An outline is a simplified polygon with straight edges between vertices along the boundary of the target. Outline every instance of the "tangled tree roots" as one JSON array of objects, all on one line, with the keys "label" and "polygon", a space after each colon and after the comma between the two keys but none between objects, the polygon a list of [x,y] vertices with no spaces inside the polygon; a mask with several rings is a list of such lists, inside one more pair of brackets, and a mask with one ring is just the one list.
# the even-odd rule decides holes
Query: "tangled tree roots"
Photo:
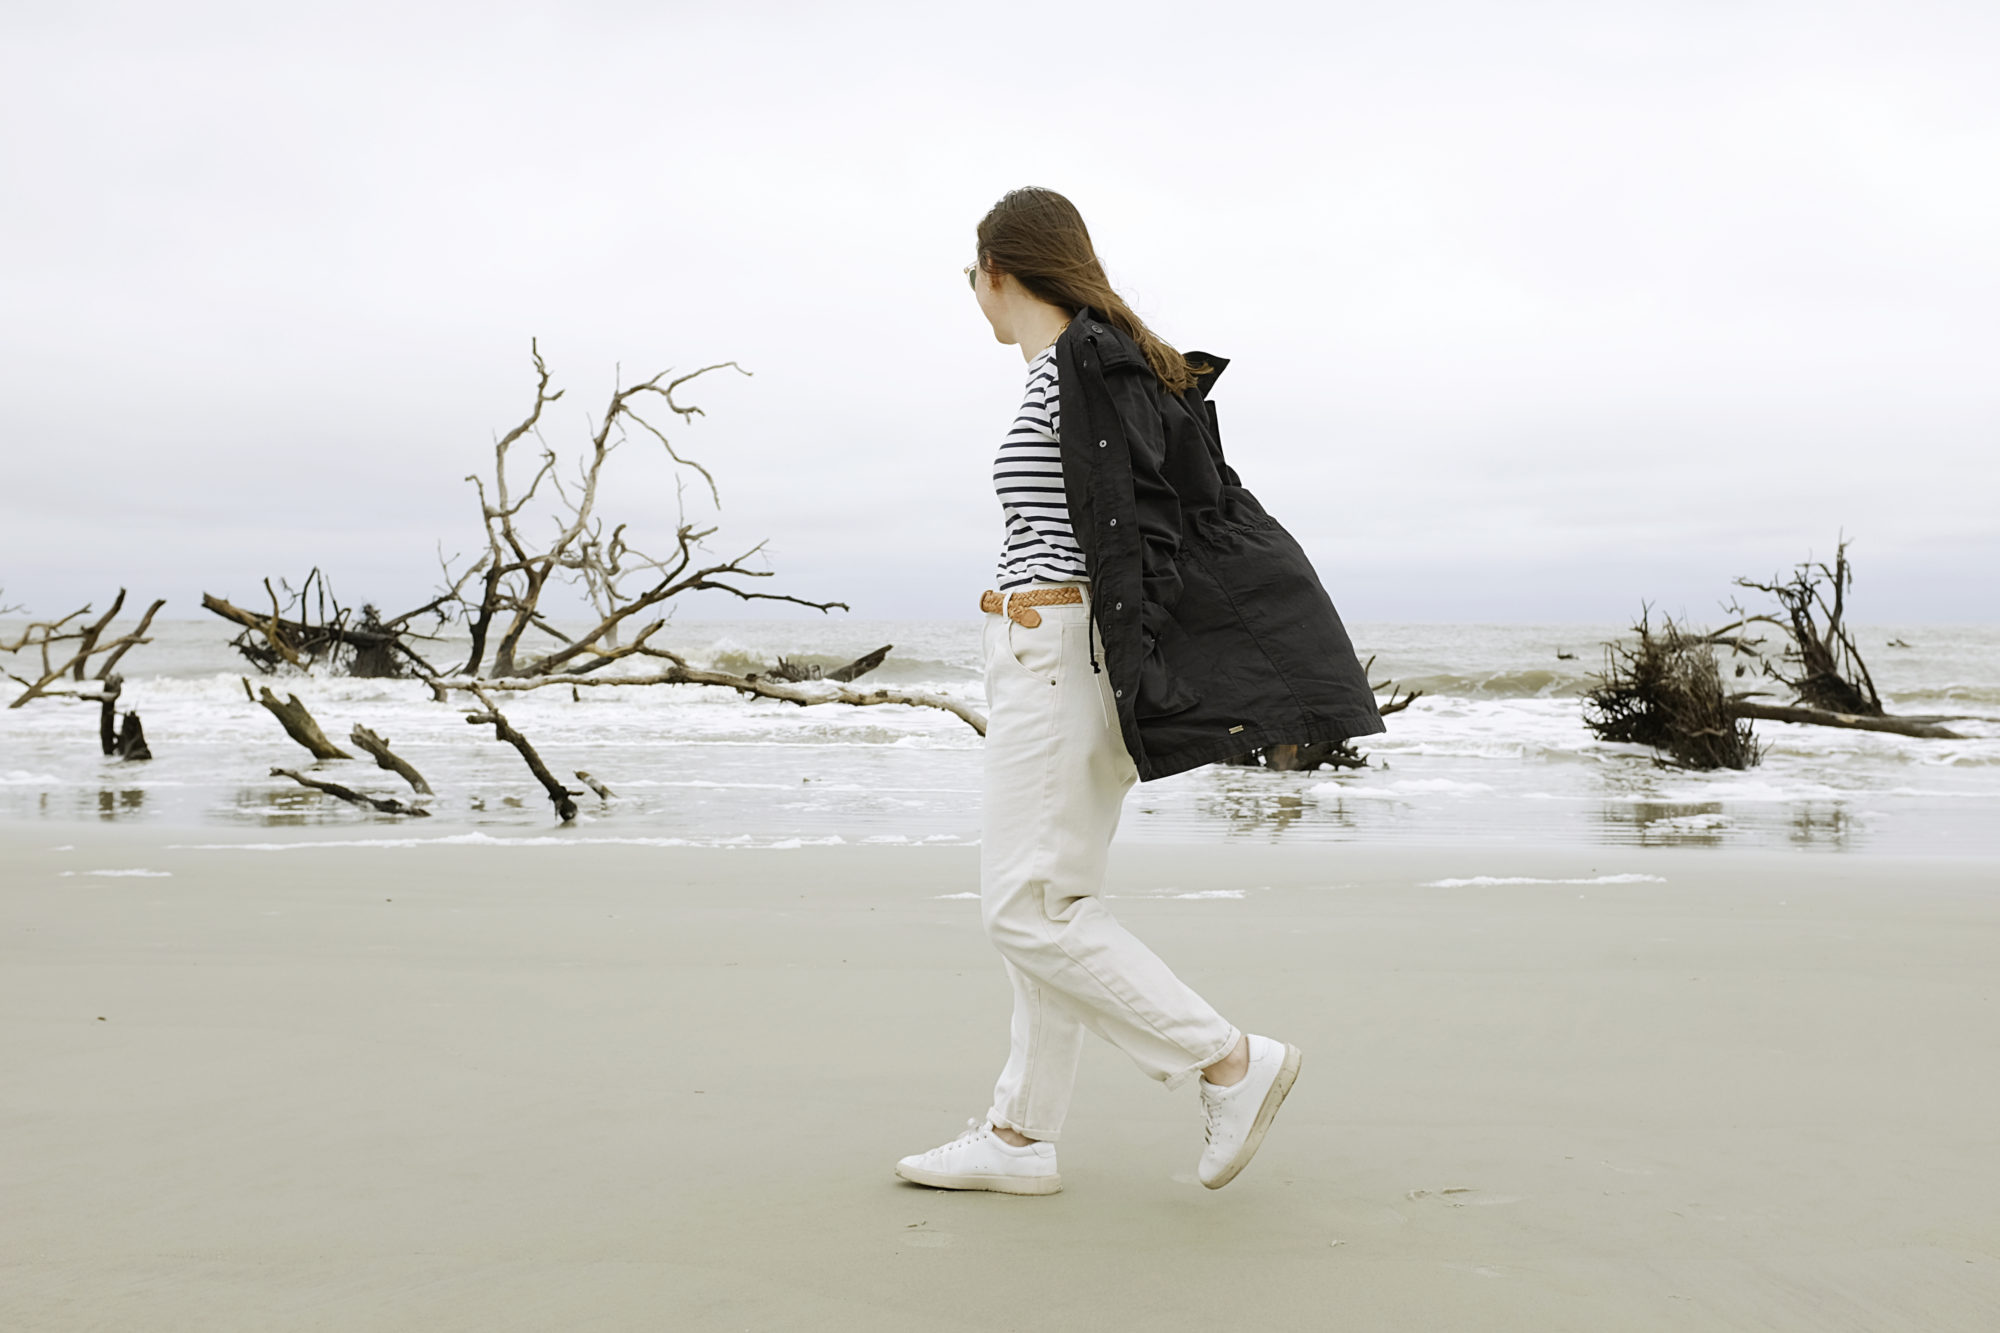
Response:
[{"label": "tangled tree roots", "polygon": [[1746,769],[1759,763],[1762,753],[1749,721],[1738,718],[1722,682],[1711,637],[1686,631],[1667,617],[1656,631],[1644,615],[1634,628],[1637,644],[1607,643],[1605,667],[1587,698],[1584,721],[1601,740],[1648,745],[1664,757],[1661,762],[1688,769]]}]

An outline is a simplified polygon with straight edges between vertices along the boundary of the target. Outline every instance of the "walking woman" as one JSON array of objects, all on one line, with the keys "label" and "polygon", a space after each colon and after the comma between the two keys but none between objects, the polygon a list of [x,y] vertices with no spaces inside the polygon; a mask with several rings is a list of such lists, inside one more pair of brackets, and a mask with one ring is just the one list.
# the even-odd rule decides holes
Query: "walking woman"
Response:
[{"label": "walking woman", "polygon": [[1197,1174],[1209,1189],[1224,1186],[1249,1163],[1298,1073],[1301,1052],[1285,1042],[1239,1031],[1113,918],[1099,897],[1110,843],[1129,787],[1269,745],[1345,739],[1385,729],[1341,621],[1299,546],[1261,507],[1223,458],[1210,390],[1226,362],[1200,352],[1184,356],[1152,333],[1109,286],[1080,213],[1062,194],[1030,187],[1006,194],[979,223],[971,286],[998,342],[1019,346],[1028,365],[1025,401],[999,449],[994,476],[1007,530],[995,590],[983,594],[985,679],[988,696],[981,872],[982,921],[1013,982],[1012,1046],[987,1114],[955,1141],[898,1162],[902,1178],[935,1187],[1046,1195],[1062,1188],[1055,1155],[1087,1029],[1110,1042],[1170,1089],[1198,1075],[1207,1135]]}]

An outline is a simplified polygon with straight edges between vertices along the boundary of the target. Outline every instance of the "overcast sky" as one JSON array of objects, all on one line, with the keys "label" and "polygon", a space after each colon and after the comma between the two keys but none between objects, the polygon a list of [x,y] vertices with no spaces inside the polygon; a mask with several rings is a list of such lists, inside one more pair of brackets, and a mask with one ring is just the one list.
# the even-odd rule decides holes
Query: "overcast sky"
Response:
[{"label": "overcast sky", "polygon": [[[471,550],[479,530],[466,476],[529,403],[531,336],[570,393],[548,418],[552,442],[578,440],[615,378],[736,358],[755,378],[710,376],[693,397],[709,414],[674,437],[718,474],[724,544],[767,537],[782,590],[849,600],[861,616],[971,615],[1001,538],[989,467],[1024,377],[1018,352],[993,343],[962,278],[978,216],[1011,186],[1057,187],[1081,206],[1116,285],[1165,338],[1233,359],[1217,391],[1225,445],[1246,482],[1303,541],[1342,611],[1363,620],[1613,620],[1642,600],[1706,615],[1738,573],[1763,575],[1851,536],[1865,620],[2000,619],[2000,8],[1988,3],[1155,4],[337,4],[7,5],[0,85],[0,301],[0,587],[42,612],[131,589],[195,616],[201,590],[250,600],[261,577],[326,567],[343,596],[399,609],[428,594],[438,549]],[[605,508],[641,533],[672,531],[674,496],[659,457],[636,443],[615,463]],[[682,615],[740,614],[719,600]]]}]

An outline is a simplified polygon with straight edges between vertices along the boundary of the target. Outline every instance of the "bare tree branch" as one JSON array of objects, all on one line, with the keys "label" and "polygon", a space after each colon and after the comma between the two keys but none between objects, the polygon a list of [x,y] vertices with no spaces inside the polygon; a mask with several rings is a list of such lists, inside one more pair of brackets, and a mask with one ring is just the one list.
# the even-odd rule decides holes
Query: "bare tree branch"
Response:
[{"label": "bare tree branch", "polygon": [[465,719],[469,724],[494,726],[496,738],[515,748],[547,794],[562,822],[567,823],[575,819],[577,811],[574,798],[578,793],[563,786],[554,776],[530,742],[514,728],[478,683],[467,683],[463,688],[472,693],[484,707],[484,711],[469,713]]}]

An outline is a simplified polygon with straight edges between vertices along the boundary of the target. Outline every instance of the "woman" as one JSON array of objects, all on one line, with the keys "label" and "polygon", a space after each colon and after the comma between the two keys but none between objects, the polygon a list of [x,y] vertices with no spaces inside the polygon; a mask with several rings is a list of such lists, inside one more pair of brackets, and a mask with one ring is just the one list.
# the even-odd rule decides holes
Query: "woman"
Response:
[{"label": "woman", "polygon": [[1063,195],[1033,187],[1008,193],[979,223],[971,283],[998,342],[1019,346],[1028,364],[1027,399],[999,451],[994,480],[1007,526],[996,590],[983,595],[988,699],[981,877],[982,920],[1013,981],[1012,1047],[987,1115],[956,1141],[898,1162],[899,1176],[935,1187],[1046,1195],[1061,1189],[1055,1154],[1086,1028],[1118,1046],[1147,1074],[1173,1088],[1199,1073],[1207,1135],[1197,1174],[1209,1189],[1228,1184],[1253,1157],[1301,1065],[1297,1047],[1237,1030],[1110,915],[1098,895],[1124,795],[1129,786],[1273,744],[1336,740],[1384,730],[1374,699],[1338,617],[1299,546],[1267,515],[1223,459],[1209,390],[1226,362],[1198,352],[1184,357],[1149,331],[1109,286],[1080,214]]}]

